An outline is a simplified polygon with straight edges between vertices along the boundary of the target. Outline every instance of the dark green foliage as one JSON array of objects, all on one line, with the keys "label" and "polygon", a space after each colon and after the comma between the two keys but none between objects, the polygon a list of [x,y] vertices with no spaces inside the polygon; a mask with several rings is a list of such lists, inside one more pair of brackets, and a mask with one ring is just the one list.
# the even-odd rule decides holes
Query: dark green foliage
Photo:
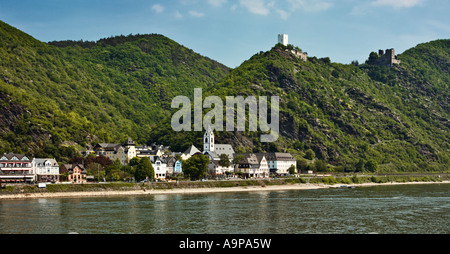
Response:
[{"label": "dark green foliage", "polygon": [[227,67],[192,51],[161,35],[138,35],[120,36],[102,39],[97,42],[70,41],[43,43],[0,21],[0,110],[2,114],[0,118],[0,153],[15,152],[44,157],[56,157],[61,161],[66,155],[65,151],[60,155],[54,154],[65,141],[80,150],[87,145],[94,145],[99,142],[123,142],[129,137],[141,144],[150,143],[150,134],[154,128],[160,128],[159,123],[169,112],[171,99],[178,95],[186,95],[191,97],[194,87],[204,88],[212,85],[230,71]]},{"label": "dark green foliage", "polygon": [[[302,151],[306,158],[312,159],[314,153],[315,157],[348,172],[362,170],[369,159],[373,160],[378,166],[375,170],[382,172],[448,170],[450,162],[449,127],[448,85],[450,81],[450,49],[449,40],[439,40],[420,45],[398,56],[402,63],[392,68],[368,65],[345,65],[331,62],[327,59],[310,58],[305,62],[286,51],[280,45],[276,46],[270,51],[256,54],[215,85],[204,91],[204,96],[211,95],[219,96],[225,101],[225,96],[265,96],[278,95],[280,99],[280,131],[282,135],[277,142],[269,144],[277,146],[272,150],[292,149]],[[245,132],[242,137],[225,139],[239,149],[250,140],[253,144],[252,151],[268,151],[268,146],[259,142],[260,133]],[[220,135],[227,136],[223,131]]]},{"label": "dark green foliage", "polygon": [[154,179],[154,169],[148,157],[144,157],[140,159],[139,163],[136,167],[135,174],[134,172],[135,180],[137,181],[141,181],[147,179],[150,181]]},{"label": "dark green foliage", "polygon": [[[139,143],[155,142],[171,146],[174,151],[183,151],[192,144],[201,146],[203,132],[175,132],[171,129],[170,118],[175,111],[170,108],[171,98],[182,94],[191,98],[195,87],[203,87],[203,96],[216,95],[225,100],[225,96],[265,96],[278,95],[280,99],[280,139],[274,143],[261,143],[258,132],[217,132],[217,143],[231,143],[235,149],[248,152],[279,151],[293,151],[300,157],[310,149],[318,160],[323,160],[335,169],[350,172],[367,170],[367,161],[372,160],[376,163],[378,172],[421,171],[447,171],[450,164],[449,120],[450,40],[439,40],[418,45],[397,56],[402,64],[391,68],[366,64],[335,64],[328,58],[309,57],[307,63],[285,51],[286,47],[278,45],[269,51],[256,54],[236,68],[232,70],[212,60],[205,58],[161,35],[135,35],[111,37],[94,42],[74,41],[42,43],[0,21],[0,153],[9,152],[25,153],[42,157],[54,157],[63,162],[73,157],[73,151],[60,146],[80,148],[100,142],[124,142],[128,136]],[[377,58],[375,51],[371,58]]]},{"label": "dark green foliage", "polygon": [[190,177],[191,179],[196,180],[200,179],[206,176],[207,171],[207,167],[209,160],[209,156],[205,155],[198,154],[191,157],[185,161],[183,163],[183,172],[185,175]]},{"label": "dark green foliage", "polygon": [[316,160],[314,163],[314,171],[317,172],[326,172],[327,170],[327,165],[325,161],[321,160]]},{"label": "dark green foliage", "polygon": [[230,161],[227,155],[225,154],[220,154],[220,156],[219,165],[223,167],[229,167],[230,165]]},{"label": "dark green foliage", "polygon": [[370,172],[376,172],[376,171],[378,167],[378,165],[376,161],[372,159],[368,160],[365,164],[365,169]]},{"label": "dark green foliage", "polygon": [[315,158],[315,154],[313,150],[311,149],[307,149],[309,150],[306,150],[304,157],[309,160],[313,160]]}]

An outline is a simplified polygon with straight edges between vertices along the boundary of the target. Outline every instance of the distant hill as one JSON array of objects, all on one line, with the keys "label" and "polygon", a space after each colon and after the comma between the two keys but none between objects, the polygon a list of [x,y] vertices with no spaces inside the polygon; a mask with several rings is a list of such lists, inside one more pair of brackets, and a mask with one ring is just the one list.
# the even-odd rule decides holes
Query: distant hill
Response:
[{"label": "distant hill", "polygon": [[0,22],[0,109],[0,153],[10,151],[33,154],[37,156],[54,156],[59,157],[70,156],[73,152],[72,148],[60,155],[60,144],[74,145],[78,149],[100,142],[124,142],[128,136],[140,143],[147,143],[149,134],[166,115],[173,97],[180,94],[192,96],[192,86],[205,88],[212,85],[228,73],[230,68],[201,55],[161,35],[141,35],[119,36],[102,39],[96,42],[77,42],[71,41],[43,43],[1,21]]},{"label": "distant hill", "polygon": [[232,69],[201,55],[161,35],[135,35],[106,38],[95,42],[83,41],[64,41],[44,43],[0,21],[0,152],[24,153],[40,157],[51,156],[63,161],[75,155],[75,149],[82,150],[99,142],[123,142],[129,137],[141,144],[155,142],[170,146],[176,151],[183,151],[192,144],[201,147],[203,132],[173,132],[169,121],[175,110],[170,108],[171,99],[178,95],[192,96],[194,87],[203,88],[203,96],[216,95],[225,100],[225,96],[276,95],[280,96],[280,139],[275,143],[261,143],[257,132],[221,132],[216,134],[216,143],[231,143],[237,152],[287,151],[301,159],[310,148],[315,153],[316,159],[326,161],[334,172],[360,170],[368,160],[375,161],[380,172],[425,171],[448,171],[450,163],[449,120],[450,40],[438,40],[420,44],[398,55],[401,65],[392,67],[334,63],[328,58],[308,57],[306,62],[288,51],[280,44],[267,51],[256,54],[236,68]]},{"label": "distant hill", "polygon": [[[225,102],[225,96],[276,95],[280,96],[280,139],[274,143],[260,143],[260,133],[249,132],[241,133],[220,132],[215,138],[218,143],[232,143],[236,150],[257,152],[262,151],[288,151],[301,158],[308,149],[312,149],[318,159],[326,160],[335,171],[353,171],[369,160],[376,161],[381,172],[421,171],[448,170],[450,163],[449,106],[448,102],[450,78],[450,40],[440,40],[422,44],[397,56],[402,61],[400,66],[388,67],[363,64],[358,66],[333,63],[327,58],[310,57],[305,62],[288,51],[281,45],[277,45],[269,51],[256,54],[232,71],[219,82],[204,91],[204,96],[213,95],[220,96]],[[161,128],[153,137],[160,140],[170,140],[174,145],[178,142],[196,142],[201,145],[199,134],[181,133],[176,136],[167,128]],[[181,135],[185,135],[184,139],[177,139]]]}]

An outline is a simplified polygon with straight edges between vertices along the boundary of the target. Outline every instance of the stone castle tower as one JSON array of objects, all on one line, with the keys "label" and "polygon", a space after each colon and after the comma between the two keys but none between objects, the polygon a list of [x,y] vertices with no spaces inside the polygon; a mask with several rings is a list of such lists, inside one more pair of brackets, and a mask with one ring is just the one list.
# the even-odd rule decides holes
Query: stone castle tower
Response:
[{"label": "stone castle tower", "polygon": [[401,61],[398,59],[393,48],[389,49],[383,50],[380,49],[378,52],[378,58],[376,59],[370,59],[366,62],[369,64],[384,66],[391,67],[395,65],[399,65]]},{"label": "stone castle tower", "polygon": [[[308,56],[307,52],[303,52],[300,50],[292,49],[286,49],[284,50],[292,53],[292,54],[301,59],[304,61],[306,61],[308,60]],[[288,46],[288,34],[278,34],[278,43],[279,43],[285,46]]]},{"label": "stone castle tower", "polygon": [[285,46],[289,45],[288,44],[288,35],[286,34],[278,34],[278,43],[280,43],[284,45]]}]

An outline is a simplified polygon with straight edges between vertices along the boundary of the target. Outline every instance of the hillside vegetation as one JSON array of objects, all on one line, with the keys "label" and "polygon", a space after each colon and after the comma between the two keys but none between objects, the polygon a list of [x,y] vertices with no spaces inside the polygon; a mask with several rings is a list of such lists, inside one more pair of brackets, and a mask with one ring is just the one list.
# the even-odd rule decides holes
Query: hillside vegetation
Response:
[{"label": "hillside vegetation", "polygon": [[424,171],[448,171],[450,162],[449,122],[450,40],[438,40],[418,45],[398,55],[401,64],[392,68],[365,64],[346,64],[334,63],[328,58],[309,57],[306,62],[293,55],[283,45],[276,45],[270,51],[257,53],[234,70],[202,56],[161,35],[134,35],[105,38],[96,42],[66,41],[43,43],[4,23],[0,22],[0,131],[0,152],[17,152],[39,157],[55,157],[61,161],[74,156],[76,150],[82,150],[99,142],[122,142],[130,136],[140,144],[158,143],[172,146],[174,151],[183,151],[192,144],[202,148],[202,132],[174,132],[170,125],[171,116],[176,110],[170,108],[171,99],[178,95],[186,95],[191,99],[195,88],[203,88],[203,97],[214,95],[225,100],[225,96],[265,96],[278,95],[280,99],[280,139],[275,143],[261,143],[259,132],[216,132],[216,143],[231,143],[236,152],[288,151],[296,156],[327,162],[329,171],[361,171],[368,162],[379,172]]},{"label": "hillside vegetation", "polygon": [[[402,61],[401,65],[392,68],[365,64],[361,65],[332,63],[329,58],[310,57],[306,62],[285,51],[286,47],[277,45],[269,51],[256,54],[216,84],[204,91],[204,96],[217,95],[225,102],[225,96],[269,96],[276,95],[280,96],[280,130],[281,138],[276,143],[260,143],[260,132],[233,133],[219,132],[216,138],[217,143],[231,142],[237,151],[286,151],[303,158],[308,150],[314,151],[316,159],[328,162],[330,171],[354,171],[362,170],[368,161],[372,161],[378,172],[421,171],[449,170],[449,107],[448,103],[450,74],[450,40],[439,40],[419,45],[398,56]],[[167,128],[160,128],[154,139],[169,140],[176,145],[178,138]],[[194,139],[191,133],[180,133],[187,136],[182,141],[202,143],[198,133]]]},{"label": "hillside vegetation", "polygon": [[129,136],[140,143],[149,142],[149,133],[166,114],[172,98],[180,94],[191,96],[193,87],[209,87],[229,72],[229,68],[194,52],[161,35],[135,35],[111,37],[94,42],[77,42],[71,41],[43,43],[20,31],[0,21],[0,111],[0,152],[32,153],[36,156],[73,156],[74,150],[58,147],[62,144],[75,145],[79,149],[97,142],[123,142]]}]

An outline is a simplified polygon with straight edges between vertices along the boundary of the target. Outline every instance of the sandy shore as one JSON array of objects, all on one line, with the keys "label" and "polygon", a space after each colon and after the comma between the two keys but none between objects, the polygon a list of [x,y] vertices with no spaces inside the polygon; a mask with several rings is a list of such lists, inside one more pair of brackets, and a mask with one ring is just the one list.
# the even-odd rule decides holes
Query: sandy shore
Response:
[{"label": "sandy shore", "polygon": [[370,186],[393,185],[416,184],[448,184],[450,181],[445,181],[441,182],[408,182],[376,183],[350,184],[351,185],[337,184],[333,185],[317,184],[294,184],[282,185],[258,186],[236,187],[210,188],[164,189],[152,190],[124,191],[97,191],[75,192],[40,193],[34,193],[12,194],[0,195],[0,200],[11,199],[45,198],[54,198],[77,197],[90,197],[109,196],[132,195],[147,195],[170,194],[185,194],[208,193],[235,192],[264,191],[275,191],[298,190],[323,189],[326,188],[338,188],[344,186],[361,187]]}]

